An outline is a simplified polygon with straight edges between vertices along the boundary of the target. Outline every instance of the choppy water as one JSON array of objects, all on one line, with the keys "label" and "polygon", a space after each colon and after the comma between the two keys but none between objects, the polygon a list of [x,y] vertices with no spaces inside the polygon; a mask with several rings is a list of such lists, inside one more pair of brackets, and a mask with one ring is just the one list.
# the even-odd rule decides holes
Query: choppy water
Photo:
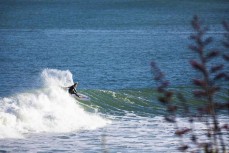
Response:
[{"label": "choppy water", "polygon": [[[10,0],[1,0],[0,5],[0,127],[0,152],[143,152],[177,152],[178,138],[174,137],[174,126],[164,121],[162,116],[166,110],[157,102],[154,90],[155,84],[152,80],[152,75],[149,62],[156,60],[165,73],[173,86],[186,87],[191,85],[190,79],[197,74],[190,70],[188,60],[195,56],[186,47],[191,43],[188,38],[192,31],[189,23],[194,14],[200,15],[204,22],[210,26],[209,36],[214,36],[214,42],[209,48],[220,48],[223,37],[223,29],[220,23],[224,19],[228,19],[229,7],[229,2],[225,0],[216,1],[212,0],[189,1],[149,0],[140,1],[134,0],[74,0],[66,1],[60,0],[52,1],[38,0],[40,1],[20,0],[16,1]],[[70,86],[74,80],[79,82],[79,91],[91,97],[91,101],[85,102],[77,101],[66,93],[60,86]],[[224,123],[228,122],[228,117],[223,112],[219,119]],[[197,122],[196,127],[204,130],[205,126],[201,122]],[[187,126],[186,119],[179,117],[182,126]],[[185,90],[185,91],[188,95],[190,90]]]}]

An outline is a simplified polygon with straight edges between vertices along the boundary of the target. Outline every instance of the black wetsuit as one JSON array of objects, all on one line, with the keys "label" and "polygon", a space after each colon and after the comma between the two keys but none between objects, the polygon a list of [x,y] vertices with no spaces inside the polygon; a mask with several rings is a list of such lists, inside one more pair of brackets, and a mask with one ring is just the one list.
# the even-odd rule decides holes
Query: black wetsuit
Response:
[{"label": "black wetsuit", "polygon": [[80,97],[77,93],[74,86],[75,85],[71,86],[70,86],[68,90],[70,94],[74,94],[78,97]]}]

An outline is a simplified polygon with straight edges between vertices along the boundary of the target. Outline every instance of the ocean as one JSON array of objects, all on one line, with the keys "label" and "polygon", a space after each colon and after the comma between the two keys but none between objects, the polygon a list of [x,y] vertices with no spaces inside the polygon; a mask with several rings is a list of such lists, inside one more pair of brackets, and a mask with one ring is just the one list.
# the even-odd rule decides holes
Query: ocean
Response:
[{"label": "ocean", "polygon": [[[172,88],[180,89],[188,95],[191,95],[192,78],[199,75],[190,68],[189,60],[197,56],[187,48],[193,43],[189,38],[193,32],[191,21],[194,15],[198,15],[204,25],[210,27],[207,36],[213,36],[214,40],[209,49],[216,48],[226,52],[222,45],[224,29],[221,23],[225,20],[229,21],[229,1],[223,0],[119,0],[0,0],[0,7],[0,137],[0,152],[37,152],[42,153],[51,152],[92,152],[117,153],[142,152],[146,153],[159,152],[180,152],[176,149],[180,143],[179,138],[174,135],[175,129],[174,125],[165,121],[163,117],[167,109],[157,101],[155,89],[156,85],[153,79],[150,63],[155,60],[166,75]],[[61,88],[71,85],[75,82],[80,82],[77,91],[91,97],[90,101],[78,101]],[[223,113],[218,116],[223,123],[229,123],[228,115]],[[187,119],[181,115],[177,118],[183,126],[189,125]],[[196,128],[205,129],[204,123],[196,121]],[[191,142],[187,137],[184,142]],[[224,84],[227,89],[228,84]]]}]

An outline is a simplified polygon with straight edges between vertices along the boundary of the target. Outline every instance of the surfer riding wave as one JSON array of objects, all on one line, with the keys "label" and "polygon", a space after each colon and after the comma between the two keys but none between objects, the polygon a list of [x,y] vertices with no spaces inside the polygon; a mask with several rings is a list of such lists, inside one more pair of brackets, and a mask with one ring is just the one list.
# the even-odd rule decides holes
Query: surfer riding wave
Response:
[{"label": "surfer riding wave", "polygon": [[68,93],[72,95],[75,95],[75,98],[78,100],[85,101],[89,101],[90,99],[91,98],[81,93],[78,93],[76,89],[79,83],[77,82],[75,83],[71,86],[67,87],[63,87],[63,89],[68,89]]},{"label": "surfer riding wave", "polygon": [[72,86],[68,87],[66,88],[68,88],[68,92],[71,94],[75,94],[76,96],[80,98],[80,94],[79,96],[76,89],[78,85],[78,82],[74,83]]}]

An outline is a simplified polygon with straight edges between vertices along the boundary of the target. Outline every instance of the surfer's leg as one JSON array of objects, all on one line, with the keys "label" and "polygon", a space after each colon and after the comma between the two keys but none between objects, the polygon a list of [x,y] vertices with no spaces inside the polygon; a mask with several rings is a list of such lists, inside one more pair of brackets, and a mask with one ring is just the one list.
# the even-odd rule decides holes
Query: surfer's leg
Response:
[{"label": "surfer's leg", "polygon": [[76,96],[80,98],[80,96],[76,93],[74,93]]}]

